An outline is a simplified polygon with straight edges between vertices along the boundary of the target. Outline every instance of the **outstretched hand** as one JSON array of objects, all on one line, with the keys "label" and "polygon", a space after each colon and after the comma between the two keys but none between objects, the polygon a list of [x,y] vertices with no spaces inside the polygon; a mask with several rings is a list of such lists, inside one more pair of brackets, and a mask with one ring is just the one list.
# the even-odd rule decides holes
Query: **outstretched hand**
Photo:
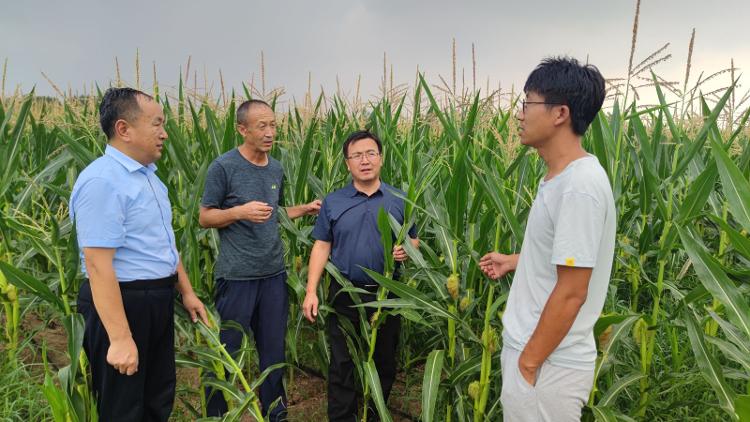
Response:
[{"label": "outstretched hand", "polygon": [[494,252],[490,252],[482,257],[480,260],[479,265],[484,274],[493,279],[497,279],[516,269],[518,261],[518,254],[511,255],[507,255]]},{"label": "outstretched hand", "polygon": [[322,201],[318,199],[315,200],[307,204],[305,204],[305,215],[316,215],[319,213],[322,203]]}]

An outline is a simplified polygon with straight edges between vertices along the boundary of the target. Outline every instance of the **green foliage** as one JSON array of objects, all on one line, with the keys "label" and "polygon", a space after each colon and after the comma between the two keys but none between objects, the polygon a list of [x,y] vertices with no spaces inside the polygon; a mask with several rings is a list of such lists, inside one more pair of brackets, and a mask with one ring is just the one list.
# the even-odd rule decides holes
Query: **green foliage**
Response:
[{"label": "green foliage", "polygon": [[[406,373],[424,370],[421,403],[423,420],[498,420],[501,416],[498,334],[503,330],[500,318],[509,290],[508,280],[488,281],[478,268],[479,258],[488,251],[519,252],[529,210],[538,182],[546,171],[542,159],[519,144],[512,109],[497,108],[495,100],[478,95],[444,102],[421,76],[410,97],[384,99],[362,108],[349,106],[343,99],[320,96],[308,109],[277,110],[278,134],[273,153],[286,168],[285,204],[293,205],[317,199],[349,182],[340,144],[349,132],[368,126],[384,139],[383,180],[405,191],[406,222],[402,225],[384,214],[378,217],[387,256],[392,242],[402,245],[410,257],[398,281],[387,275],[371,274],[381,286],[379,300],[359,306],[377,308],[378,318],[347,329],[361,385],[373,398],[379,414],[387,420],[389,413],[370,356],[380,312],[404,317],[398,363]],[[617,244],[610,289],[596,335],[598,350],[594,385],[584,417],[588,420],[677,420],[748,419],[750,324],[748,309],[750,269],[750,151],[746,112],[735,127],[721,128],[731,90],[710,105],[703,100],[695,124],[677,118],[657,82],[658,105],[645,109],[618,102],[598,115],[583,140],[584,148],[596,155],[612,182],[618,214]],[[85,358],[80,351],[80,325],[73,302],[81,281],[75,235],[66,214],[68,198],[77,174],[103,151],[104,140],[96,125],[96,98],[70,99],[61,105],[38,107],[33,93],[20,101],[4,103],[0,115],[0,150],[8,163],[0,172],[0,270],[18,290],[22,307],[43,309],[66,327],[72,364],[55,374],[49,367],[45,379],[32,379],[50,406],[38,409],[6,401],[4,410],[23,408],[27,418],[75,419],[92,411]],[[225,108],[184,94],[181,82],[176,102],[161,94],[169,138],[157,172],[169,189],[178,248],[195,290],[209,306],[214,293],[213,270],[218,248],[218,234],[198,226],[199,203],[209,162],[241,141],[235,130],[236,112],[234,101]],[[326,297],[331,281],[346,285],[341,294],[357,294],[330,263],[320,287],[320,322],[308,325],[301,313],[314,217],[290,220],[281,214],[281,230],[286,244],[290,292],[288,359],[290,365],[312,365],[325,374],[328,362],[324,325],[331,298]],[[177,321],[178,366],[198,368],[203,386],[212,385],[229,399],[232,419],[245,412],[261,417],[254,389],[265,375],[246,370],[255,360],[248,347],[240,356],[229,356],[218,341],[218,327],[197,326],[181,316]],[[404,237],[409,226],[416,225],[421,242],[417,250]],[[194,389],[201,405],[191,415],[196,419],[204,416],[202,388]],[[3,313],[12,315],[15,304],[7,300]],[[449,276],[454,284],[455,298],[445,286]],[[23,378],[17,370],[9,376]]]}]

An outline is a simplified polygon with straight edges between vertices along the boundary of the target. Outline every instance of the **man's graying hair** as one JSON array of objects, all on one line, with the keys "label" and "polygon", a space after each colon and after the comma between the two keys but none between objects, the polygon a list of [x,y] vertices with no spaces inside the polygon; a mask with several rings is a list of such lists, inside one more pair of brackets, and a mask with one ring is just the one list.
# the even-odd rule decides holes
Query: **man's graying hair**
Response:
[{"label": "man's graying hair", "polygon": [[237,110],[236,115],[237,123],[243,125],[247,123],[247,114],[251,108],[262,106],[269,107],[267,108],[272,109],[270,105],[266,102],[262,100],[255,99],[251,99],[241,103]]}]

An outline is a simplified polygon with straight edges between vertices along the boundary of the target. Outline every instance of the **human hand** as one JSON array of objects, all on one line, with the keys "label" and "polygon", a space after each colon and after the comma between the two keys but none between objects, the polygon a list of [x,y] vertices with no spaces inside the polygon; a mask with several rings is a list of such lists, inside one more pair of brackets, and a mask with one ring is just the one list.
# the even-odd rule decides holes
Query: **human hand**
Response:
[{"label": "human hand", "polygon": [[518,366],[520,373],[524,379],[530,386],[534,387],[537,381],[537,373],[540,365],[534,362],[530,362],[526,356],[522,353],[519,358],[518,362]]},{"label": "human hand", "polygon": [[233,208],[234,213],[237,220],[247,220],[256,223],[264,223],[270,219],[273,211],[273,208],[266,203],[257,201],[251,201],[241,205],[237,206]]},{"label": "human hand", "polygon": [[183,305],[186,310],[190,315],[192,322],[197,323],[199,317],[206,326],[211,326],[207,313],[203,304],[199,298],[193,293],[189,294],[183,295],[182,302],[183,300]]},{"label": "human hand", "polygon": [[106,358],[107,363],[111,365],[121,374],[130,376],[136,373],[138,369],[138,349],[131,335],[128,337],[111,341],[108,350]]},{"label": "human hand", "polygon": [[482,257],[479,262],[480,268],[488,277],[495,279],[499,278],[516,269],[518,261],[518,254],[511,255],[507,255],[494,252],[490,252]]},{"label": "human hand", "polygon": [[315,200],[307,204],[305,204],[305,215],[316,215],[319,213],[322,203],[322,201],[318,199]]},{"label": "human hand", "polygon": [[399,262],[403,262],[407,260],[408,259],[408,255],[402,245],[395,245],[393,248],[393,257],[395,261]]},{"label": "human hand", "polygon": [[315,322],[318,313],[318,309],[319,301],[316,293],[312,293],[308,292],[305,297],[302,305],[303,313],[306,319],[311,322]]}]

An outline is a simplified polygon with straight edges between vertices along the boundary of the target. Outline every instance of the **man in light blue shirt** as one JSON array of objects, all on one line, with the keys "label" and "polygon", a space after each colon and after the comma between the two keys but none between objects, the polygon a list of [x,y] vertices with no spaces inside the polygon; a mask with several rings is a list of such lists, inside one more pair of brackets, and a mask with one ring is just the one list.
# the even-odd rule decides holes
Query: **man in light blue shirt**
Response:
[{"label": "man in light blue shirt", "polygon": [[109,141],[104,154],[84,169],[76,181],[70,199],[70,216],[76,226],[83,271],[87,278],[79,291],[78,310],[85,318],[84,348],[91,364],[92,379],[100,420],[113,421],[167,421],[171,412],[175,390],[174,329],[173,310],[174,288],[181,294],[183,304],[195,323],[199,317],[208,325],[206,310],[194,292],[180,260],[171,223],[172,215],[166,187],[155,174],[155,162],[160,158],[167,135],[164,129],[164,116],[160,105],[145,93],[128,88],[113,88],[106,92],[100,105],[100,123]]}]

